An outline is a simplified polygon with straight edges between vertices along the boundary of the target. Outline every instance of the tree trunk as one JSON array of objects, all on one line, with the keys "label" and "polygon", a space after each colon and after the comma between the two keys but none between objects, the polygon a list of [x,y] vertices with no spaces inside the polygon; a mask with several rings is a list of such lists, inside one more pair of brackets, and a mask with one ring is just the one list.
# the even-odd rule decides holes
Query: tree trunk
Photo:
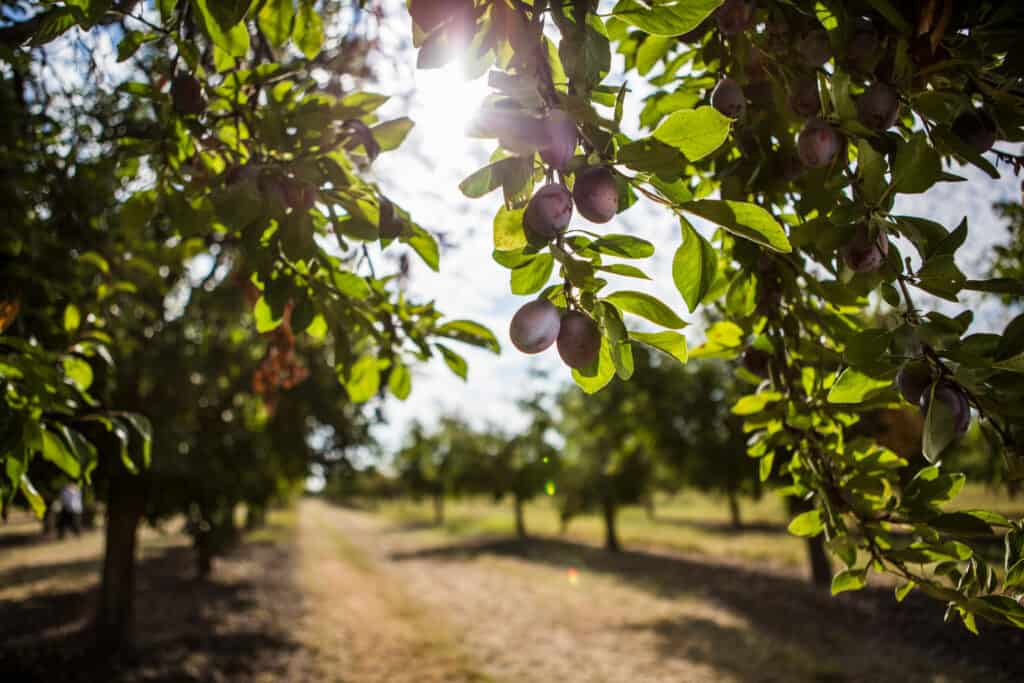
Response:
[{"label": "tree trunk", "polygon": [[145,506],[144,482],[140,477],[121,472],[111,478],[106,511],[105,542],[101,584],[95,622],[96,646],[101,657],[113,659],[130,645],[133,635],[137,531]]},{"label": "tree trunk", "polygon": [[644,508],[647,519],[652,522],[656,520],[656,511],[654,499],[654,495],[652,494],[644,497]]},{"label": "tree trunk", "polygon": [[433,496],[434,519],[434,523],[437,527],[443,525],[445,520],[444,507],[444,497],[443,493],[438,493]]},{"label": "tree trunk", "polygon": [[605,526],[605,547],[608,551],[615,552],[621,551],[621,547],[617,536],[616,525],[616,509],[614,501],[611,496],[605,495],[602,499],[602,509]]},{"label": "tree trunk", "polygon": [[731,488],[728,492],[728,499],[731,524],[733,528],[739,530],[743,527],[738,497],[736,491]]},{"label": "tree trunk", "polygon": [[520,496],[516,495],[514,500],[516,529],[517,537],[521,540],[525,540],[527,537],[524,515],[524,504]]},{"label": "tree trunk", "polygon": [[[811,569],[811,582],[818,587],[827,587],[831,585],[832,570],[829,558],[824,545],[824,535],[820,534],[814,537],[810,537],[806,539],[809,561]],[[794,516],[812,509],[809,503],[793,497],[787,497],[787,505],[790,515]]]}]

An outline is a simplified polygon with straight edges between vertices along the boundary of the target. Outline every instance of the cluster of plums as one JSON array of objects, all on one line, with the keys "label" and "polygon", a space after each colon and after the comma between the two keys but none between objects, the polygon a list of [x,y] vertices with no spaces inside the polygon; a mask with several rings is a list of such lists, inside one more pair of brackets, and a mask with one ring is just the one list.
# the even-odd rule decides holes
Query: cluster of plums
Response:
[{"label": "cluster of plums", "polygon": [[601,344],[601,333],[595,321],[583,312],[573,310],[563,311],[546,299],[538,299],[523,305],[514,315],[510,324],[510,338],[515,347],[523,353],[538,354],[557,342],[557,350],[564,363],[572,368],[581,369],[590,365],[597,359]]},{"label": "cluster of plums", "polygon": [[[971,420],[971,412],[968,397],[960,386],[946,378],[940,378],[936,381],[931,367],[926,361],[914,360],[906,363],[900,368],[895,381],[896,386],[905,400],[920,407],[921,413],[927,415],[933,400],[942,402],[950,412],[955,432],[961,434],[967,431]],[[934,391],[928,391],[934,383]]]},{"label": "cluster of plums", "polygon": [[567,230],[572,216],[574,205],[583,217],[594,223],[607,223],[616,215],[619,205],[618,186],[611,170],[603,166],[592,166],[576,172],[572,193],[563,185],[555,182],[543,186],[531,198],[524,213],[524,226],[530,235],[548,241],[556,238]]}]

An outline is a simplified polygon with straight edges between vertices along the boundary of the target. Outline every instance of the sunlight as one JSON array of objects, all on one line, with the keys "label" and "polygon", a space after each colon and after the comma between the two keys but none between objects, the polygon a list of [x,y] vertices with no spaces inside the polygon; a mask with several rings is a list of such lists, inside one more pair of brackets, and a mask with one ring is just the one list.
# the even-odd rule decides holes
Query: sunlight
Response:
[{"label": "sunlight", "polygon": [[469,125],[489,91],[486,78],[482,77],[474,80],[465,80],[461,63],[457,60],[442,69],[418,70],[415,76],[416,91],[414,108],[411,114],[421,128],[424,151],[431,154],[441,155],[463,150],[468,146],[467,131]]}]

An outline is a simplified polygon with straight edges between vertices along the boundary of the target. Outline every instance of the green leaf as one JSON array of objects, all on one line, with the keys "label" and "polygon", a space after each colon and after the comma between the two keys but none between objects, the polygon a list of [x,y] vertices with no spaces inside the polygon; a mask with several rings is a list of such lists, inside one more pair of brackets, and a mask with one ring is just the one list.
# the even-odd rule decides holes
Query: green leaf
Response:
[{"label": "green leaf", "polygon": [[673,281],[685,301],[690,312],[694,311],[710,290],[717,272],[717,256],[713,246],[684,219],[681,221],[683,241],[673,257],[672,269]]},{"label": "green leaf", "polygon": [[402,401],[406,400],[411,393],[412,383],[411,372],[405,364],[397,360],[390,373],[388,384],[390,392],[397,398]]},{"label": "green leaf", "polygon": [[414,126],[414,122],[406,116],[379,124],[371,129],[374,138],[382,151],[390,151],[396,149],[400,146]]},{"label": "green leaf", "polygon": [[293,38],[296,45],[306,58],[312,60],[319,54],[324,42],[324,29],[320,15],[316,10],[312,0],[299,0],[299,11],[293,31]]},{"label": "green leaf", "polygon": [[549,280],[553,271],[554,259],[551,254],[542,253],[511,270],[511,290],[513,294],[526,295],[540,291]]},{"label": "green leaf", "polygon": [[513,251],[525,247],[528,242],[523,225],[525,209],[512,209],[502,206],[496,215],[493,222],[493,239],[495,251]]},{"label": "green leaf", "polygon": [[686,363],[688,358],[687,349],[687,340],[685,336],[679,333],[670,331],[664,331],[653,333],[647,333],[630,331],[629,335],[632,340],[643,343],[669,355],[682,363]]},{"label": "green leaf", "polygon": [[368,401],[376,395],[380,387],[380,361],[374,355],[366,355],[359,358],[353,365],[344,384],[350,399],[353,403],[362,403]]},{"label": "green leaf", "polygon": [[849,569],[840,572],[833,577],[831,588],[832,595],[836,595],[843,592],[862,589],[866,583],[866,569],[856,570]]},{"label": "green leaf", "polygon": [[864,402],[876,391],[892,386],[892,380],[886,379],[877,379],[864,374],[852,368],[845,368],[831,388],[827,399],[829,403],[850,404],[855,404]]},{"label": "green leaf", "polygon": [[135,54],[142,45],[159,39],[159,34],[151,32],[146,32],[128,31],[117,44],[117,61],[121,62],[125,61]]},{"label": "green leaf", "polygon": [[924,423],[922,450],[923,454],[928,461],[933,463],[938,460],[943,450],[955,439],[956,435],[952,411],[944,401],[934,399],[935,383],[927,390],[929,395],[928,410]]},{"label": "green leaf", "polygon": [[274,47],[282,48],[291,36],[295,13],[294,0],[266,0],[258,15],[258,25],[260,29]]},{"label": "green leaf", "polygon": [[591,367],[580,370],[573,369],[572,376],[577,385],[587,394],[593,394],[605,387],[614,377],[617,372],[612,358],[610,346],[607,337],[603,337],[597,361]]},{"label": "green leaf", "polygon": [[265,297],[261,296],[257,301],[254,307],[253,312],[258,332],[263,333],[269,332],[278,327],[283,322],[283,315],[275,318]]},{"label": "green leaf", "polygon": [[925,192],[942,177],[942,168],[940,155],[931,146],[923,133],[916,133],[910,141],[900,145],[893,164],[893,191],[908,194]]},{"label": "green leaf", "polygon": [[138,435],[142,443],[142,458],[143,466],[148,468],[151,461],[152,433],[152,426],[148,418],[138,413],[123,413],[119,416],[131,425]]},{"label": "green leaf", "polygon": [[993,368],[1019,373],[1024,373],[1024,351],[1010,358],[993,364]]},{"label": "green leaf", "polygon": [[500,344],[492,331],[480,324],[470,320],[453,320],[442,325],[436,330],[436,334],[448,337],[469,344],[481,347],[496,353],[500,353]]},{"label": "green leaf", "polygon": [[676,36],[684,34],[696,28],[722,4],[722,0],[663,0],[659,2],[646,2],[639,0],[620,0],[612,11],[614,16],[654,36]]},{"label": "green leaf", "polygon": [[435,272],[439,271],[439,247],[437,242],[431,234],[425,230],[417,226],[412,226],[401,239],[417,253],[425,264]]},{"label": "green leaf", "polygon": [[[246,56],[250,45],[249,33],[243,22],[239,21],[231,25],[225,26],[221,24],[222,12],[212,13],[210,0],[190,0],[200,19],[204,30],[213,44],[232,57],[242,58]],[[213,0],[218,4],[223,0]]]},{"label": "green leaf", "polygon": [[68,304],[64,311],[63,322],[65,331],[72,334],[79,328],[81,320],[81,315],[78,307],[73,304]]},{"label": "green leaf", "polygon": [[458,186],[464,195],[470,198],[479,198],[504,185],[507,179],[520,175],[524,166],[528,171],[532,171],[531,160],[517,157],[509,157],[489,164],[473,173],[462,181]]},{"label": "green leaf", "polygon": [[678,329],[685,327],[686,323],[665,304],[653,296],[642,292],[624,290],[610,295],[605,299],[624,311],[634,314],[667,328]]},{"label": "green leaf", "polygon": [[33,510],[37,517],[42,518],[46,511],[46,506],[45,502],[34,487],[26,474],[23,474],[20,479],[20,491]]},{"label": "green leaf", "polygon": [[41,453],[44,458],[48,460],[73,479],[79,479],[81,475],[81,469],[80,464],[75,458],[65,442],[55,433],[44,426],[42,430],[42,448]]},{"label": "green leaf", "polygon": [[794,535],[804,537],[813,537],[818,535],[825,528],[819,510],[812,510],[800,514],[793,519],[788,526],[787,531]]},{"label": "green leaf", "polygon": [[608,234],[588,244],[587,249],[593,251],[622,258],[640,259],[652,256],[655,252],[654,245],[644,239],[622,234]]},{"label": "green leaf", "polygon": [[611,265],[598,266],[597,270],[606,272],[626,277],[650,280],[649,276],[637,267],[627,264],[609,264]]},{"label": "green leaf", "polygon": [[732,120],[709,106],[703,106],[693,110],[677,111],[668,116],[653,133],[655,138],[679,150],[691,161],[700,160],[720,147],[728,137]]},{"label": "green leaf", "polygon": [[464,380],[467,380],[468,370],[468,363],[463,357],[442,344],[435,344],[435,347],[442,353],[443,359],[453,373]]},{"label": "green leaf", "polygon": [[85,360],[79,357],[72,355],[66,355],[61,358],[62,365],[65,377],[69,379],[80,391],[87,391],[92,384],[94,378],[94,374],[91,365]]},{"label": "green leaf", "polygon": [[787,253],[791,252],[792,248],[782,226],[764,209],[751,203],[725,200],[699,200],[680,205],[683,210],[702,217],[718,225],[732,233],[778,252]]},{"label": "green leaf", "polygon": [[907,582],[895,588],[895,597],[898,603],[903,601],[916,585],[916,583],[912,581],[907,581]]}]

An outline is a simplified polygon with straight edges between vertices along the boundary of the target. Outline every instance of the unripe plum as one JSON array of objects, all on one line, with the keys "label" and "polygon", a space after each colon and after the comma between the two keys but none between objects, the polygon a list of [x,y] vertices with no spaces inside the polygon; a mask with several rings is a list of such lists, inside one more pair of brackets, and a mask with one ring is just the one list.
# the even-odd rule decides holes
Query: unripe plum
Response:
[{"label": "unripe plum", "polygon": [[540,188],[529,201],[524,216],[524,225],[532,233],[546,240],[553,239],[565,231],[569,224],[573,211],[573,204],[571,195],[565,187],[557,183],[551,183]]},{"label": "unripe plum", "polygon": [[569,311],[562,319],[557,338],[557,346],[558,352],[564,362],[570,367],[576,369],[582,369],[592,364],[597,358],[600,350],[601,336],[598,326],[590,317],[583,313],[576,311]]},{"label": "unripe plum", "polygon": [[379,218],[379,230],[381,238],[388,239],[394,239],[400,236],[404,230],[405,225],[397,216],[393,203],[389,200],[382,197],[380,201]]},{"label": "unripe plum", "polygon": [[844,263],[852,270],[859,273],[876,272],[885,261],[889,250],[889,243],[884,231],[880,231],[872,238],[870,230],[867,223],[861,223],[857,228],[853,239],[840,249]]},{"label": "unripe plum", "polygon": [[798,41],[796,48],[803,62],[807,66],[815,68],[822,66],[832,55],[831,47],[827,32],[822,29],[814,29],[809,32]]},{"label": "unripe plum", "polygon": [[926,416],[930,408],[930,403],[933,398],[942,402],[951,413],[955,432],[961,434],[967,431],[971,418],[970,404],[964,391],[956,384],[947,380],[940,380],[934,389],[933,395],[927,391],[923,392],[920,399],[920,406],[922,411]]},{"label": "unripe plum", "polygon": [[191,75],[179,75],[173,79],[171,87],[171,96],[175,111],[184,116],[199,115],[206,111],[206,100],[201,83]]},{"label": "unripe plum", "polygon": [[872,24],[864,20],[860,20],[855,24],[849,41],[846,47],[845,60],[849,68],[857,72],[864,73],[869,73],[879,56],[881,46],[879,38]]},{"label": "unripe plum", "polygon": [[410,0],[409,11],[416,25],[428,32],[432,31],[447,19],[456,15],[460,16],[472,11],[473,5],[472,0]]},{"label": "unripe plum", "polygon": [[995,123],[988,114],[981,110],[976,110],[963,113],[956,118],[952,125],[953,132],[965,143],[971,146],[980,154],[987,152],[992,147],[996,140],[996,130]]},{"label": "unripe plum", "polygon": [[930,366],[927,362],[919,360],[913,360],[905,363],[900,369],[896,377],[895,383],[902,396],[907,402],[918,405],[924,393],[932,383],[932,375]]},{"label": "unripe plum", "polygon": [[885,83],[877,82],[867,88],[857,100],[856,104],[859,121],[869,128],[880,131],[889,129],[896,123],[899,111],[899,102],[897,90]]},{"label": "unripe plum", "polygon": [[522,306],[514,315],[510,324],[510,337],[513,344],[519,351],[529,354],[534,354],[542,352],[551,346],[559,336],[561,325],[561,317],[559,309],[547,299],[538,299]]},{"label": "unripe plum", "polygon": [[540,154],[545,163],[559,170],[564,169],[575,153],[577,141],[577,134],[576,121],[566,112],[555,108],[549,114],[543,125],[546,139],[545,143],[540,149]]},{"label": "unripe plum", "polygon": [[819,85],[818,80],[814,75],[797,80],[789,97],[789,106],[798,117],[809,118],[818,114],[821,106],[819,94]]},{"label": "unripe plum", "polygon": [[720,31],[723,35],[735,35],[751,27],[754,21],[755,6],[751,0],[727,0],[716,10],[714,15]]},{"label": "unripe plum", "polygon": [[711,101],[712,106],[722,114],[733,119],[741,118],[746,111],[746,99],[742,88],[734,79],[726,77],[720,80],[712,92]]},{"label": "unripe plum", "polygon": [[759,377],[767,377],[769,373],[769,367],[771,358],[771,354],[753,346],[748,346],[743,352],[741,359],[741,364],[746,370]]},{"label": "unripe plum", "polygon": [[830,164],[839,152],[842,145],[842,140],[838,131],[833,127],[821,119],[814,118],[808,121],[799,134],[797,142],[797,149],[800,159],[804,165],[810,168],[821,168]]},{"label": "unripe plum", "polygon": [[607,167],[597,166],[587,168],[577,173],[572,193],[577,208],[582,216],[593,223],[607,223],[618,213],[619,199],[618,187],[613,174]]}]

